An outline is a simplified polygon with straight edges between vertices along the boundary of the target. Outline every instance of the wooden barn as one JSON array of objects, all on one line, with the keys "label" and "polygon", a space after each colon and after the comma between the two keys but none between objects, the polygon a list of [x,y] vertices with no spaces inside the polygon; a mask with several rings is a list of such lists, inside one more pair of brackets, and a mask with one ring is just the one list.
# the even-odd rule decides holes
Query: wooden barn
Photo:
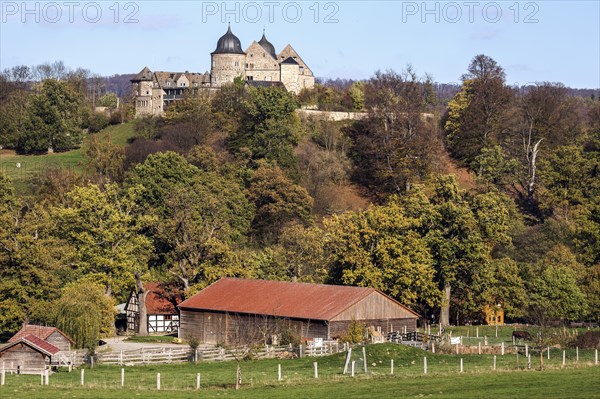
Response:
[{"label": "wooden barn", "polygon": [[0,348],[0,362],[3,363],[5,370],[21,374],[38,374],[49,366],[52,362],[52,358],[62,351],[52,344],[47,342],[32,334],[29,334],[7,344]]},{"label": "wooden barn", "polygon": [[18,342],[21,338],[32,335],[52,345],[62,351],[69,352],[75,343],[72,339],[56,327],[33,325],[27,324],[22,329],[9,339],[8,343]]},{"label": "wooden barn", "polygon": [[[149,333],[166,333],[177,332],[179,328],[179,313],[175,306],[158,282],[151,282],[144,285],[147,292],[146,299],[147,321]],[[125,306],[127,322],[127,331],[135,332],[139,321],[139,305],[137,293],[132,292]],[[182,302],[180,298],[176,298],[176,303]]]},{"label": "wooden barn", "polygon": [[183,302],[179,305],[181,325],[179,335],[183,339],[197,338],[201,343],[231,344],[233,345],[264,340],[269,341],[272,336],[280,333],[285,329],[293,332],[302,339],[324,338],[331,339],[343,335],[354,320],[365,324],[383,332],[405,330],[411,332],[416,330],[418,314],[376,289],[357,287],[228,278],[223,278]]}]

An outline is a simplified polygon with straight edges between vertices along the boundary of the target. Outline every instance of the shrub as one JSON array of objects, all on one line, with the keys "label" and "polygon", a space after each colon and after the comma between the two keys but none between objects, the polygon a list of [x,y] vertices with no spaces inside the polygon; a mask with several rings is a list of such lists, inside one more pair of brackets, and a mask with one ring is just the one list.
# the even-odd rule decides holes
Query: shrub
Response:
[{"label": "shrub", "polygon": [[366,336],[366,324],[353,320],[350,324],[346,332],[340,339],[341,342],[347,342],[353,344],[360,343],[364,341]]},{"label": "shrub", "polygon": [[94,133],[98,132],[103,129],[109,125],[109,118],[105,114],[101,113],[93,113],[90,117],[88,121],[88,129],[90,133]]}]

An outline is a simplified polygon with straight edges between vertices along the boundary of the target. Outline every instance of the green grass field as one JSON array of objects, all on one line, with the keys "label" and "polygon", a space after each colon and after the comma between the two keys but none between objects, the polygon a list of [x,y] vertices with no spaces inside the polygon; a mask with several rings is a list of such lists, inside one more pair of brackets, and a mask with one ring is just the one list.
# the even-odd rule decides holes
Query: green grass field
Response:
[{"label": "green grass field", "polygon": [[[435,355],[423,351],[394,344],[367,346],[368,374],[362,373],[362,360],[357,356],[356,377],[342,374],[345,353],[321,358],[307,358],[291,360],[266,359],[242,362],[243,386],[238,392],[233,389],[236,362],[212,362],[189,364],[125,367],[125,387],[120,386],[121,366],[103,366],[85,370],[85,386],[80,386],[80,370],[69,373],[63,370],[50,376],[50,386],[40,386],[40,376],[7,375],[5,386],[0,388],[0,398],[133,398],[190,398],[195,397],[212,398],[221,397],[244,398],[393,398],[416,397],[461,398],[590,398],[600,396],[600,367],[593,365],[591,358],[593,351],[580,351],[580,360],[577,364],[573,358],[569,358],[566,367],[561,367],[562,358],[558,355],[545,362],[547,368],[542,372],[535,370],[539,363],[532,361],[532,370],[527,369],[522,355],[518,367],[515,355],[497,356],[497,371],[492,371],[492,356],[481,355],[463,356],[464,372],[459,374],[460,355]],[[195,391],[196,373],[201,373],[201,393]],[[318,362],[319,378],[314,380],[312,364]],[[161,373],[161,392],[156,389],[156,374]],[[277,381],[277,364],[282,366],[282,382]],[[428,374],[423,373],[423,356],[427,356]],[[390,374],[390,359],[394,359],[394,375]]]},{"label": "green grass field", "polygon": [[[52,169],[69,169],[79,173],[83,170],[83,162],[84,160],[82,148],[78,148],[70,151],[50,154],[32,155],[18,155],[14,151],[4,150],[0,150],[0,172],[11,178],[19,194],[25,192],[34,179]],[[129,138],[134,137],[133,122],[110,126],[98,133],[103,140],[110,135],[114,144],[125,146]]]}]

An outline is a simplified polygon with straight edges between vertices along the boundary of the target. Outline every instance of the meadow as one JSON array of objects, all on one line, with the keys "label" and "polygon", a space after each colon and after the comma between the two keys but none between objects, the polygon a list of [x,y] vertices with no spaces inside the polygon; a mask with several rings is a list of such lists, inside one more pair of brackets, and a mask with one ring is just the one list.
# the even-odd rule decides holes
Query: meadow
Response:
[{"label": "meadow", "polygon": [[[569,352],[564,367],[558,348],[550,360],[544,359],[545,371],[539,371],[539,359],[532,361],[531,369],[527,369],[527,364],[523,356],[509,355],[497,356],[496,370],[492,369],[493,355],[451,355],[436,354],[395,344],[382,344],[366,346],[368,373],[362,371],[362,351],[355,350],[355,377],[343,373],[345,353],[319,358],[251,360],[242,362],[243,385],[239,391],[234,390],[236,362],[202,362],[197,364],[157,365],[124,367],[125,383],[121,388],[121,366],[100,366],[92,369],[85,368],[85,386],[80,385],[81,372],[77,369],[70,373],[65,370],[52,374],[48,386],[40,386],[40,375],[6,375],[6,385],[0,388],[0,398],[133,398],[190,398],[194,397],[213,398],[221,397],[242,398],[249,397],[272,398],[393,398],[416,397],[461,398],[584,398],[600,397],[600,367],[593,365],[593,350],[579,351],[579,362],[575,361],[574,353]],[[161,374],[161,391],[156,388],[157,372]],[[201,374],[201,390],[196,390],[197,373]],[[313,362],[318,362],[318,379],[314,378]],[[424,374],[423,361],[427,357],[428,373]],[[278,381],[278,365],[282,367],[282,380]],[[459,372],[460,357],[463,359],[464,372]],[[394,375],[391,374],[391,359],[394,359]]]},{"label": "meadow", "polygon": [[[83,146],[66,152],[58,152],[50,154],[24,155],[17,154],[11,150],[0,150],[0,172],[9,177],[13,181],[18,193],[22,194],[26,194],[33,184],[36,184],[38,178],[48,172],[54,169],[64,169],[71,170],[77,173],[82,173],[84,166]],[[110,136],[113,143],[121,146],[125,146],[130,138],[134,137],[133,125],[132,121],[124,124],[110,126],[98,133],[99,137],[103,140]]]}]

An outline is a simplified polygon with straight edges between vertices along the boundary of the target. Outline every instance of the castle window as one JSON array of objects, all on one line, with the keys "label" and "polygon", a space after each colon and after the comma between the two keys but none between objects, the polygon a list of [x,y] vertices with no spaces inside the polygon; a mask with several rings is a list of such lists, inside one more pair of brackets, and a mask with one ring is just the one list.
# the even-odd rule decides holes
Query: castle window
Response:
[{"label": "castle window", "polygon": [[167,82],[167,86],[170,86],[171,84],[171,82]]},{"label": "castle window", "polygon": [[253,57],[253,53],[249,55],[251,56],[249,57]]},{"label": "castle window", "polygon": [[146,91],[146,95],[149,95],[149,91]]},{"label": "castle window", "polygon": [[215,67],[216,65],[216,63],[213,59],[212,63],[212,67]]},{"label": "castle window", "polygon": [[236,67],[239,66],[239,62],[237,61],[235,61],[235,65]]},{"label": "castle window", "polygon": [[303,73],[304,72],[304,68],[305,67],[301,66],[299,68],[300,73]]},{"label": "castle window", "polygon": [[194,83],[194,87],[197,87],[198,85],[198,83]]}]

